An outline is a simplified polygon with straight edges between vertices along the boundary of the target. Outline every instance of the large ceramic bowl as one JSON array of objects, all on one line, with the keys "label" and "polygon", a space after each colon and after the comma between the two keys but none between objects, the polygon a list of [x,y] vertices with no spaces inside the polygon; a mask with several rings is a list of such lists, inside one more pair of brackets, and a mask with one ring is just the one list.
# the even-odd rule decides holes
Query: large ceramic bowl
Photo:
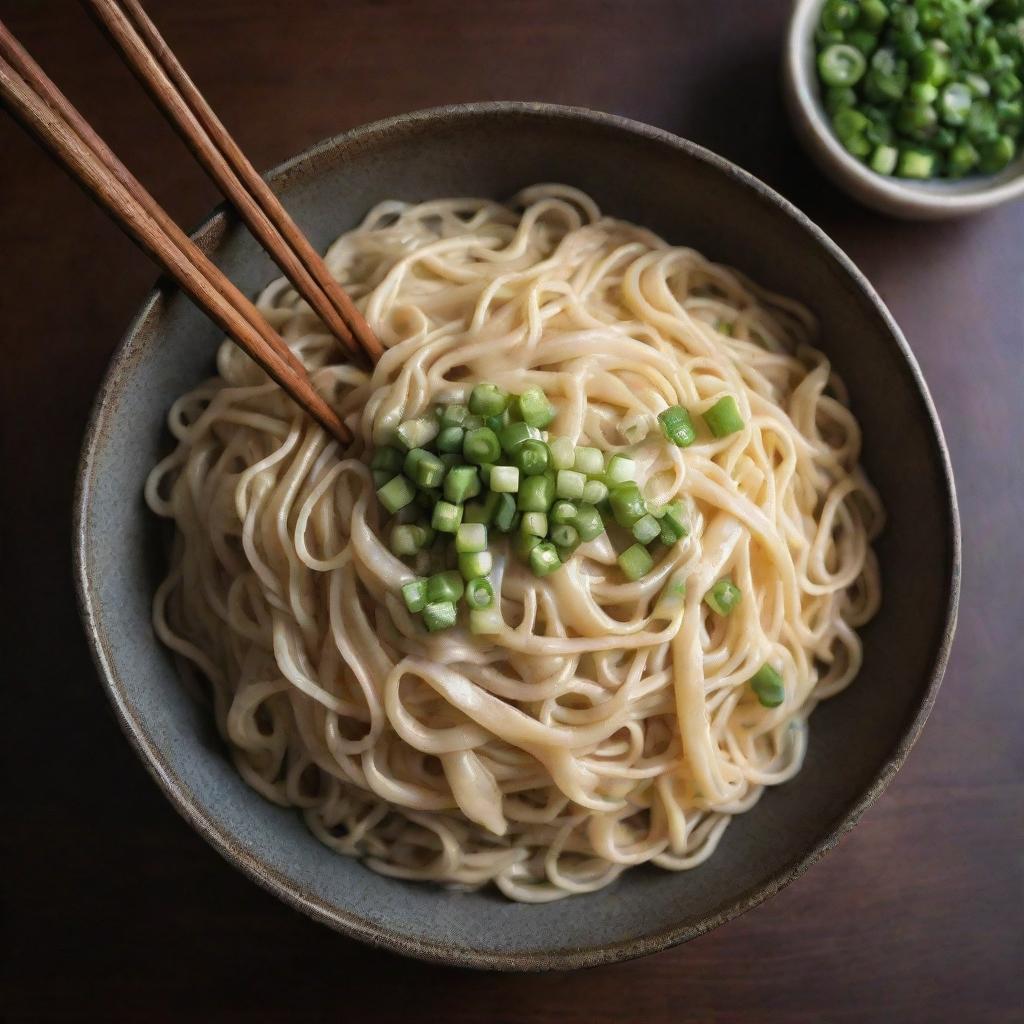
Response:
[{"label": "large ceramic bowl", "polygon": [[[318,248],[323,249],[379,199],[467,195],[506,197],[530,182],[564,181],[587,189],[608,212],[650,226],[669,239],[736,266],[763,285],[807,303],[821,319],[824,348],[845,380],[864,431],[864,461],[889,510],[889,524],[878,545],[885,590],[882,611],[864,632],[864,666],[855,685],[814,712],[807,763],[797,779],[772,791],[731,825],[714,857],[687,874],[635,868],[603,891],[541,906],[515,905],[490,892],[465,893],[384,878],[320,845],[295,813],[267,803],[240,779],[220,743],[207,710],[192,699],[150,626],[150,604],[162,563],[160,532],[141,499],[145,474],[169,444],[163,418],[173,399],[211,372],[220,333],[178,290],[162,282],[145,302],[111,363],[85,441],[76,507],[75,557],[82,612],[104,687],[142,761],[183,816],[225,857],[290,904],[339,931],[403,953],[446,963],[510,969],[568,968],[625,959],[689,939],[760,903],[805,870],[838,840],[891,780],[919,733],[935,698],[954,628],[959,572],[958,522],[950,467],[936,415],[917,365],[892,317],[852,262],[802,214],[757,180],[712,154],[662,131],[607,115],[550,106],[510,103],[438,109],[383,121],[331,139],[271,173],[270,181]],[[235,218],[219,211],[195,235],[197,242],[245,292],[254,293],[279,272]]]}]

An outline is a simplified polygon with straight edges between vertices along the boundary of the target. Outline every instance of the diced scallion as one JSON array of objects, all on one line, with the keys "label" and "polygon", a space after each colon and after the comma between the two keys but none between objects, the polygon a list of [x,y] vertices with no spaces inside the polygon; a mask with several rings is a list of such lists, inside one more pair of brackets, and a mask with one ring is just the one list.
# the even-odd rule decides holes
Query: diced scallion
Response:
[{"label": "diced scallion", "polygon": [[459,573],[454,571],[446,571],[431,576],[426,582],[426,595],[428,602],[457,601],[462,597],[464,590],[464,583]]},{"label": "diced scallion", "polygon": [[744,429],[744,423],[734,397],[730,395],[725,395],[712,405],[704,414],[704,419],[708,427],[716,438],[722,438]]},{"label": "diced scallion", "polygon": [[646,514],[632,526],[632,532],[635,539],[641,544],[648,545],[661,535],[661,524],[652,514]]},{"label": "diced scallion", "polygon": [[487,547],[487,527],[482,524],[463,522],[458,528],[455,539],[455,549],[459,554],[484,551]]},{"label": "diced scallion", "polygon": [[416,494],[415,488],[411,482],[403,476],[396,476],[376,491],[382,506],[390,513],[393,514],[413,501]]},{"label": "diced scallion", "polygon": [[516,400],[516,411],[521,421],[532,427],[542,429],[546,428],[554,418],[555,411],[544,392],[540,388],[532,387],[525,390]]},{"label": "diced scallion", "polygon": [[561,561],[554,544],[543,542],[535,546],[529,553],[530,566],[535,575],[540,576],[549,575],[561,567]]},{"label": "diced scallion", "polygon": [[718,615],[727,616],[740,602],[742,598],[742,592],[727,576],[717,581],[704,596],[705,603]]},{"label": "diced scallion", "polygon": [[573,470],[558,470],[556,484],[556,495],[560,498],[571,500],[578,500],[582,499],[586,481],[584,474]]},{"label": "diced scallion", "polygon": [[624,483],[635,480],[636,474],[636,464],[634,460],[618,453],[608,461],[605,473],[605,481],[607,486],[611,488],[618,484]]},{"label": "diced scallion", "polygon": [[474,610],[488,608],[493,604],[494,600],[493,586],[490,580],[485,577],[480,577],[469,580],[466,585],[465,594],[466,603]]},{"label": "diced scallion", "polygon": [[504,412],[508,405],[509,395],[493,383],[480,383],[473,388],[469,401],[469,413],[486,417],[499,415]]},{"label": "diced scallion", "polygon": [[424,447],[434,440],[441,429],[436,418],[424,416],[419,418],[403,421],[396,430],[396,436],[403,447],[407,450]]},{"label": "diced scallion", "polygon": [[489,486],[493,492],[502,493],[514,493],[518,491],[520,482],[520,470],[514,466],[497,465],[493,467],[490,474]]},{"label": "diced scallion", "polygon": [[455,534],[462,521],[463,507],[444,500],[436,502],[433,511],[431,525],[436,531],[449,534]]},{"label": "diced scallion", "polygon": [[610,490],[609,499],[611,509],[617,523],[621,526],[631,529],[647,512],[647,506],[636,483],[629,482],[619,484]]},{"label": "diced scallion", "polygon": [[646,548],[640,544],[634,544],[619,555],[617,561],[625,576],[632,581],[638,580],[647,574],[653,566],[653,560]]},{"label": "diced scallion", "polygon": [[663,410],[658,416],[658,420],[664,435],[669,442],[679,447],[686,447],[692,445],[696,436],[693,424],[689,414],[682,406],[675,405]]},{"label": "diced scallion", "polygon": [[427,581],[423,579],[416,579],[405,584],[401,587],[403,599],[408,610],[414,614],[422,612],[427,603]]},{"label": "diced scallion", "polygon": [[454,601],[441,601],[427,604],[422,613],[424,625],[431,632],[444,630],[454,626],[457,618],[457,611]]},{"label": "diced scallion", "polygon": [[762,706],[772,708],[780,706],[785,701],[785,687],[781,675],[769,664],[765,662],[749,680],[750,685]]},{"label": "diced scallion", "polygon": [[463,579],[468,581],[488,575],[493,567],[493,557],[488,550],[471,553],[461,554],[458,557],[459,570]]}]

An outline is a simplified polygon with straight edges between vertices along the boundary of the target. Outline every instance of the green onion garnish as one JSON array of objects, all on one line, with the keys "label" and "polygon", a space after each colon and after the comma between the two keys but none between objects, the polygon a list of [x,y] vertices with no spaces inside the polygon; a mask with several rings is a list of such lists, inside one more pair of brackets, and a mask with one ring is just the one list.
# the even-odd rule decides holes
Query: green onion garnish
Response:
[{"label": "green onion garnish", "polygon": [[455,625],[457,617],[457,611],[453,601],[441,601],[427,604],[423,610],[423,623],[430,632],[445,630]]},{"label": "green onion garnish", "polygon": [[486,417],[497,416],[504,412],[508,405],[509,397],[507,393],[492,383],[480,383],[473,388],[469,401],[469,413]]},{"label": "green onion garnish", "polygon": [[497,465],[492,468],[490,475],[489,485],[492,492],[505,493],[515,493],[519,490],[520,480],[520,470],[514,466]]},{"label": "green onion garnish", "polygon": [[542,538],[546,536],[548,531],[548,516],[542,512],[528,512],[523,514],[520,523],[520,530],[522,533],[537,536]]},{"label": "green onion garnish", "polygon": [[745,425],[734,397],[728,394],[720,399],[704,413],[704,419],[708,427],[716,438],[721,438],[742,430]]},{"label": "green onion garnish", "polygon": [[426,582],[426,594],[428,602],[457,601],[462,597],[464,590],[464,583],[459,573],[455,571],[446,571],[431,576]]},{"label": "green onion garnish", "polygon": [[785,689],[783,679],[775,669],[767,663],[764,663],[751,678],[749,682],[761,705],[767,708],[777,707],[785,701]]},{"label": "green onion garnish", "polygon": [[635,480],[636,472],[636,465],[634,460],[620,454],[615,454],[609,459],[605,472],[605,483],[609,489],[619,484]]},{"label": "green onion garnish", "polygon": [[533,547],[529,554],[530,566],[535,575],[543,577],[555,572],[562,564],[555,546],[550,543],[542,542]]},{"label": "green onion garnish", "polygon": [[403,476],[396,476],[377,490],[378,499],[386,510],[392,514],[411,503],[416,495],[415,486]]},{"label": "green onion garnish", "polygon": [[487,526],[477,523],[469,523],[463,522],[458,528],[455,538],[455,549],[460,554],[484,551],[487,547]]},{"label": "green onion garnish", "polygon": [[463,455],[468,461],[479,465],[496,463],[501,453],[501,447],[494,431],[487,427],[480,427],[467,432],[464,438],[463,449]]},{"label": "green onion garnish", "polygon": [[604,470],[604,459],[600,450],[592,447],[577,447],[575,451],[573,470],[586,476],[596,476],[602,474]]},{"label": "green onion garnish", "polygon": [[416,579],[403,585],[401,589],[404,601],[409,612],[416,613],[422,612],[427,603],[427,581],[423,579]]},{"label": "green onion garnish", "polygon": [[567,523],[563,524],[556,524],[551,527],[550,534],[551,541],[559,548],[575,548],[579,542],[579,535],[575,527]]},{"label": "green onion garnish", "polygon": [[540,388],[531,387],[518,396],[515,402],[516,411],[519,419],[530,426],[541,429],[546,428],[554,418],[555,411],[544,392]]},{"label": "green onion garnish", "polygon": [[450,468],[445,478],[443,491],[445,499],[452,504],[461,504],[481,493],[481,485],[478,471],[475,467],[460,465]]},{"label": "green onion garnish", "polygon": [[433,510],[431,525],[436,531],[451,534],[455,534],[462,521],[463,507],[444,500],[436,502]]},{"label": "green onion garnish", "polygon": [[494,601],[493,585],[487,577],[480,577],[469,580],[466,585],[465,594],[466,602],[471,609],[482,609],[490,607]]},{"label": "green onion garnish", "polygon": [[480,577],[488,575],[493,567],[493,557],[488,550],[458,555],[459,570],[463,579],[468,581]]},{"label": "green onion garnish", "polygon": [[504,627],[500,612],[496,606],[483,609],[474,609],[470,611],[469,618],[470,630],[473,635],[493,635],[501,632]]},{"label": "green onion garnish", "polygon": [[596,505],[605,500],[609,494],[607,485],[601,481],[592,479],[585,482],[582,500],[585,504]]},{"label": "green onion garnish", "polygon": [[712,586],[704,596],[705,603],[718,615],[727,616],[740,602],[742,598],[742,592],[729,577],[723,577]]},{"label": "green onion garnish", "polygon": [[465,432],[462,427],[456,426],[442,428],[437,436],[435,444],[438,451],[442,453],[461,454],[463,446]]},{"label": "green onion garnish", "polygon": [[511,494],[503,493],[498,495],[499,501],[495,513],[493,521],[495,528],[501,532],[507,533],[513,528],[517,507],[516,499]]},{"label": "green onion garnish", "polygon": [[549,468],[550,460],[550,453],[547,445],[541,441],[531,439],[523,442],[513,449],[511,457],[513,463],[523,475],[528,476],[540,475]]},{"label": "green onion garnish", "polygon": [[424,447],[434,440],[440,429],[437,419],[433,417],[422,417],[403,421],[396,430],[396,436],[401,445],[407,450]]},{"label": "green onion garnish", "polygon": [[518,446],[530,440],[541,440],[541,431],[525,422],[516,422],[507,424],[499,433],[500,447],[507,455],[512,455]]},{"label": "green onion garnish", "polygon": [[434,488],[440,485],[445,476],[445,466],[437,456],[423,448],[414,448],[407,453],[404,462],[404,474],[411,479],[421,488]]},{"label": "green onion garnish", "polygon": [[669,442],[679,447],[687,447],[693,444],[696,436],[693,424],[688,411],[681,406],[676,405],[663,410],[657,417],[664,435]]},{"label": "green onion garnish", "polygon": [[396,448],[388,446],[383,446],[376,449],[371,460],[371,469],[389,472],[389,478],[401,472],[404,459],[403,453]]},{"label": "green onion garnish", "polygon": [[610,505],[616,522],[621,526],[631,529],[647,512],[647,506],[636,483],[630,481],[619,484],[611,489],[609,496]]},{"label": "green onion garnish", "polygon": [[549,440],[549,446],[551,462],[551,468],[557,471],[572,469],[575,461],[575,447],[570,439],[566,437],[557,437]]},{"label": "green onion garnish", "polygon": [[647,574],[653,566],[653,559],[645,547],[640,544],[634,544],[617,557],[617,561],[624,574],[632,581],[638,580]]},{"label": "green onion garnish", "polygon": [[546,512],[552,505],[555,495],[555,487],[549,476],[534,476],[525,478],[522,482],[518,494],[517,508],[523,512]]},{"label": "green onion garnish", "polygon": [[572,470],[558,470],[556,481],[556,493],[559,498],[578,501],[582,499],[586,482],[586,478],[583,473]]},{"label": "green onion garnish", "polygon": [[661,535],[661,525],[658,519],[648,513],[635,523],[632,528],[633,535],[637,542],[644,545],[648,545]]},{"label": "green onion garnish", "polygon": [[571,522],[576,529],[582,541],[588,541],[600,535],[605,529],[603,520],[597,509],[589,505],[583,505],[576,512]]}]

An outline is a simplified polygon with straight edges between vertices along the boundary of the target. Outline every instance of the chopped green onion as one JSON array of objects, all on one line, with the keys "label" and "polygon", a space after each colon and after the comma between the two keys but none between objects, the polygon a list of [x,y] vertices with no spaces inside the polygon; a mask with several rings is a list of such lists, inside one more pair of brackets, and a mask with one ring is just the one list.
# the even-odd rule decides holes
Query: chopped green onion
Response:
[{"label": "chopped green onion", "polygon": [[506,454],[511,456],[520,445],[529,440],[541,440],[541,431],[524,422],[514,422],[503,427],[499,433],[500,447]]},{"label": "chopped green onion", "polygon": [[462,453],[465,432],[462,427],[454,426],[441,428],[436,440],[436,446],[439,452],[446,453]]},{"label": "chopped green onion", "polygon": [[541,429],[546,428],[554,419],[555,411],[544,392],[539,387],[529,387],[515,401],[516,410],[520,419],[530,426]]},{"label": "chopped green onion", "polygon": [[940,103],[942,118],[945,124],[956,127],[965,124],[973,102],[973,93],[967,84],[956,82],[952,82],[943,89]]},{"label": "chopped green onion", "polygon": [[976,167],[980,159],[980,155],[975,147],[965,139],[953,147],[947,161],[947,169],[949,176],[954,178],[964,176]]},{"label": "chopped green onion", "polygon": [[403,453],[396,448],[388,446],[382,446],[375,450],[370,464],[372,470],[389,471],[389,478],[401,472],[404,459]]},{"label": "chopped green onion", "polygon": [[572,469],[575,461],[575,447],[570,439],[566,437],[559,436],[549,441],[551,468],[557,471]]},{"label": "chopped green onion", "polygon": [[537,536],[542,538],[546,536],[548,531],[548,516],[542,512],[527,512],[522,515],[520,526],[520,531],[525,534]]},{"label": "chopped green onion", "polygon": [[898,151],[895,147],[887,145],[877,145],[873,153],[870,162],[870,167],[877,173],[885,175],[892,175],[896,167],[898,158]]},{"label": "chopped green onion", "polygon": [[530,476],[542,474],[548,469],[550,458],[548,447],[544,442],[531,439],[520,444],[513,451],[511,457],[513,463],[523,475]]},{"label": "chopped green onion", "polygon": [[499,415],[504,412],[508,405],[509,397],[507,393],[492,383],[480,383],[473,388],[469,401],[469,413],[486,417]]},{"label": "chopped green onion", "polygon": [[524,512],[546,512],[551,506],[555,497],[555,487],[549,476],[532,476],[522,481],[518,495],[518,510]]},{"label": "chopped green onion", "polygon": [[459,554],[458,559],[459,570],[463,578],[468,581],[488,575],[493,567],[493,556],[488,550],[478,552]]},{"label": "chopped green onion", "polygon": [[597,509],[590,505],[584,505],[578,509],[572,521],[582,541],[588,541],[600,535],[605,529],[603,520]]},{"label": "chopped green onion", "polygon": [[445,407],[441,413],[440,426],[442,429],[454,427],[464,427],[469,411],[466,405],[460,404],[452,404]]},{"label": "chopped green onion", "polygon": [[480,478],[477,469],[471,466],[458,465],[451,468],[445,477],[443,490],[445,499],[453,504],[458,505],[480,494],[481,490]]},{"label": "chopped green onion", "polygon": [[574,522],[578,512],[577,506],[573,503],[567,500],[560,500],[555,502],[551,509],[550,517],[552,522],[557,524]]},{"label": "chopped green onion", "polygon": [[518,491],[520,483],[520,470],[513,466],[500,465],[494,466],[490,474],[489,486],[492,491],[503,493],[514,493]]},{"label": "chopped green onion", "polygon": [[723,577],[712,586],[704,596],[705,603],[718,615],[727,616],[740,602],[742,598],[742,592],[729,577]]},{"label": "chopped green onion", "polygon": [[467,414],[462,425],[464,430],[468,432],[468,431],[481,428],[485,425],[483,417],[472,414]]},{"label": "chopped green onion", "polygon": [[407,479],[399,474],[377,490],[378,499],[382,505],[389,513],[393,514],[402,508],[411,503],[416,495],[415,486]]},{"label": "chopped green onion", "polygon": [[665,507],[660,518],[660,540],[668,546],[676,543],[688,534],[689,530],[688,518],[685,508],[681,502],[673,502]]},{"label": "chopped green onion", "polygon": [[767,708],[779,707],[785,701],[785,689],[782,677],[773,667],[765,662],[750,679],[749,682],[761,705]]},{"label": "chopped green onion", "polygon": [[412,613],[419,613],[424,609],[427,603],[427,581],[418,578],[403,585],[401,589],[403,598],[408,611]]},{"label": "chopped green onion", "polygon": [[458,601],[462,597],[464,590],[464,583],[459,573],[454,571],[446,571],[431,576],[426,582],[426,594],[428,602]]},{"label": "chopped green onion", "polygon": [[559,548],[565,548],[569,547],[574,548],[579,545],[579,534],[575,527],[567,523],[562,524],[556,524],[551,527],[550,534],[551,541]]},{"label": "chopped green onion", "polygon": [[439,458],[444,467],[447,475],[450,470],[459,466],[462,464],[462,457],[460,453],[442,453]]},{"label": "chopped green onion", "polygon": [[695,440],[695,430],[690,416],[687,410],[681,406],[676,405],[666,409],[658,415],[658,421],[667,440],[678,447],[687,447],[693,444]]},{"label": "chopped green onion", "polygon": [[418,448],[423,448],[433,440],[439,432],[440,428],[437,420],[431,416],[403,421],[396,430],[396,436],[403,447],[407,450]]},{"label": "chopped green onion", "polygon": [[433,632],[445,630],[455,625],[457,617],[456,605],[451,601],[441,601],[425,605],[423,612],[423,618],[424,624],[429,631]]},{"label": "chopped green onion", "polygon": [[900,157],[897,167],[898,176],[914,179],[926,179],[934,176],[936,165],[935,155],[923,150],[905,149],[900,152]]},{"label": "chopped green onion", "polygon": [[462,520],[463,512],[463,506],[442,500],[436,503],[433,509],[431,524],[436,531],[444,533],[455,534]]},{"label": "chopped green onion", "polygon": [[516,499],[509,493],[498,494],[499,502],[494,515],[494,527],[501,532],[507,533],[512,529],[516,513]]},{"label": "chopped green onion", "polygon": [[979,168],[983,173],[994,173],[1008,165],[1013,158],[1015,150],[1014,140],[1009,135],[1000,135],[995,140],[981,144],[979,148],[980,157]]},{"label": "chopped green onion", "polygon": [[398,557],[408,557],[414,555],[423,545],[426,538],[426,533],[421,526],[410,524],[397,524],[391,530],[389,547],[392,553]]},{"label": "chopped green onion", "polygon": [[559,470],[557,474],[556,487],[556,493],[559,498],[577,500],[582,498],[586,480],[582,473],[571,470]]},{"label": "chopped green onion", "polygon": [[877,31],[882,27],[889,17],[888,5],[883,0],[861,0],[859,18],[860,23],[870,30]]},{"label": "chopped green onion", "polygon": [[720,438],[730,435],[744,428],[744,423],[736,402],[733,396],[727,395],[720,399],[704,413],[704,420],[714,436]]},{"label": "chopped green onion", "polygon": [[484,421],[484,425],[495,432],[496,436],[509,422],[508,412],[506,411],[498,415],[485,417]]},{"label": "chopped green onion", "polygon": [[864,75],[867,65],[864,55],[853,46],[843,43],[836,43],[825,48],[818,58],[818,68],[822,81],[829,86],[848,87],[854,85]]},{"label": "chopped green onion", "polygon": [[487,427],[480,427],[466,432],[463,447],[463,454],[467,461],[480,465],[496,463],[501,453],[501,447],[494,431]]},{"label": "chopped green onion", "polygon": [[611,489],[609,499],[613,515],[618,525],[631,529],[647,512],[647,507],[639,488],[636,483],[631,481],[619,484]]},{"label": "chopped green onion", "polygon": [[488,536],[486,526],[478,523],[470,523],[462,522],[458,528],[455,538],[455,549],[459,554],[483,551],[487,549]]},{"label": "chopped green onion", "polygon": [[465,592],[466,602],[470,608],[476,610],[490,607],[494,601],[494,592],[492,582],[487,577],[478,577],[467,582]]},{"label": "chopped green onion", "polygon": [[577,472],[587,476],[597,476],[603,473],[604,467],[603,455],[599,449],[592,447],[577,447],[575,451],[573,469]]},{"label": "chopped green onion", "polygon": [[529,554],[530,566],[535,575],[543,577],[548,575],[560,568],[562,564],[555,546],[550,543],[543,542],[533,547]]},{"label": "chopped green onion", "polygon": [[653,560],[646,548],[640,544],[634,544],[617,557],[617,561],[624,574],[632,581],[638,580],[647,574],[653,566]]},{"label": "chopped green onion", "polygon": [[635,480],[636,474],[636,464],[634,460],[620,454],[615,454],[609,459],[605,472],[605,481],[608,487],[612,488],[618,484],[624,483]]},{"label": "chopped green onion", "polygon": [[423,448],[413,448],[406,456],[404,462],[404,474],[422,488],[434,488],[440,485],[445,476],[445,466],[437,456]]},{"label": "chopped green onion", "polygon": [[530,534],[519,533],[516,537],[513,544],[514,549],[517,555],[525,561],[528,561],[531,551],[543,542],[543,538]]},{"label": "chopped green onion", "polygon": [[500,612],[496,606],[483,609],[472,609],[469,614],[470,632],[475,635],[493,635],[502,632],[504,625]]},{"label": "chopped green onion", "polygon": [[648,513],[635,523],[632,528],[632,532],[635,539],[641,544],[648,545],[661,535],[661,525],[658,519]]},{"label": "chopped green onion", "polygon": [[374,469],[371,473],[374,483],[375,488],[380,488],[396,475],[393,471]]},{"label": "chopped green onion", "polygon": [[585,504],[595,505],[606,499],[609,492],[606,484],[599,480],[589,480],[585,483],[582,499]]}]

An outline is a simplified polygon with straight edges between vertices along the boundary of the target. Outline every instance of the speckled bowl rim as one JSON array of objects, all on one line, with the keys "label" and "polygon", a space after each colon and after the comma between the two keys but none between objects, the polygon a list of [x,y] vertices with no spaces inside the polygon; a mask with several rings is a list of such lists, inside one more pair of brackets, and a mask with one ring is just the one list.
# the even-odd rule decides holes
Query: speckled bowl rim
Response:
[{"label": "speckled bowl rim", "polygon": [[821,103],[812,61],[807,60],[807,48],[817,20],[817,14],[826,0],[795,0],[786,35],[784,66],[790,92],[789,97],[799,105],[806,119],[806,128],[814,137],[822,160],[829,162],[845,188],[852,182],[889,211],[908,216],[961,216],[976,213],[1024,197],[1024,153],[998,174],[969,176],[958,180],[940,179],[922,183],[878,174],[846,150],[832,130]]},{"label": "speckled bowl rim", "polygon": [[[738,185],[765,198],[793,220],[831,256],[881,317],[908,368],[923,402],[946,484],[945,533],[951,552],[944,624],[920,704],[897,743],[868,786],[825,837],[762,884],[739,894],[726,908],[685,926],[676,926],[620,942],[590,947],[510,954],[453,948],[434,941],[414,939],[305,894],[297,884],[242,847],[234,837],[207,817],[195,795],[170,766],[129,705],[88,587],[87,526],[95,461],[107,427],[110,405],[136,346],[159,325],[152,319],[157,303],[165,299],[171,286],[164,280],[150,293],[113,355],[91,413],[80,457],[73,508],[73,559],[77,597],[92,656],[122,728],[142,760],[177,810],[222,856],[283,901],[340,932],[385,949],[440,964],[487,969],[526,971],[571,969],[621,961],[653,953],[701,935],[762,903],[804,872],[838,843],[892,780],[917,739],[935,702],[955,631],[961,566],[959,515],[950,460],[934,405],[917,363],[896,323],[864,276],[827,235],[796,208],[755,177],[705,149],[662,130],[626,118],[581,108],[538,103],[506,101],[438,107],[380,120],[326,140],[270,171],[267,177],[275,186],[317,174],[320,159],[343,145],[369,146],[377,141],[437,123],[478,119],[493,115],[515,115],[528,119],[600,125],[675,149],[709,165]],[[215,246],[227,224],[225,208],[221,205],[192,235],[201,247]]]}]

